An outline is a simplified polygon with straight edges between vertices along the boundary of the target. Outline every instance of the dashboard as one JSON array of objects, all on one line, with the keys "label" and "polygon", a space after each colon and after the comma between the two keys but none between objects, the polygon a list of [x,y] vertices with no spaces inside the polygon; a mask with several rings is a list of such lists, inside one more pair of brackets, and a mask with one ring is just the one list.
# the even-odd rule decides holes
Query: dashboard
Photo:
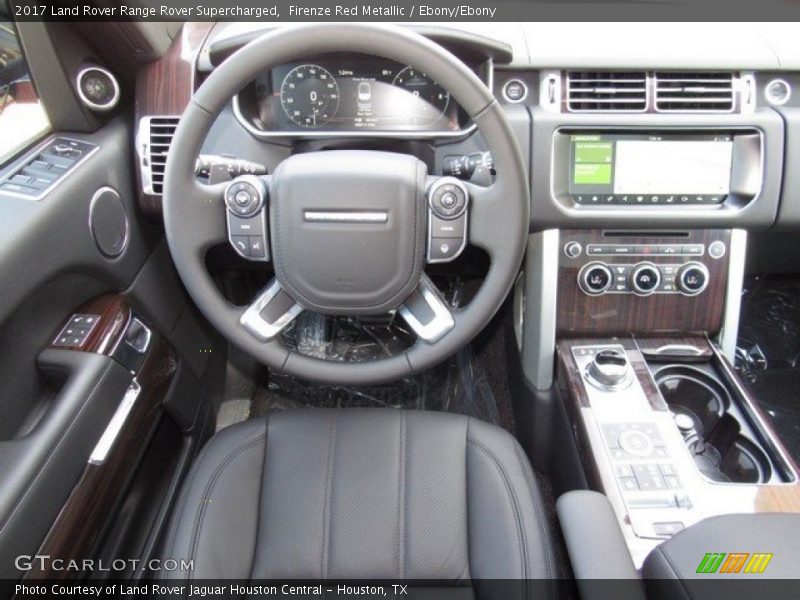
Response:
[{"label": "dashboard", "polygon": [[[783,165],[797,164],[800,114],[800,54],[793,45],[780,43],[793,31],[777,27],[710,47],[698,41],[676,48],[670,27],[621,24],[612,26],[616,41],[592,51],[584,45],[563,43],[585,30],[581,24],[461,24],[411,27],[459,57],[493,92],[517,138],[530,176],[532,230],[571,227],[681,227],[800,228],[800,175]],[[264,166],[268,173],[292,153],[343,148],[379,149],[414,154],[425,161],[431,174],[486,181],[504,168],[489,156],[484,138],[451,93],[409,64],[347,51],[320,55],[315,51],[261,72],[237,93],[229,109],[223,112],[203,151],[209,155],[229,155]],[[171,68],[193,71],[172,79],[189,83],[178,94],[162,94],[165,64],[151,68],[137,84],[137,147],[143,194],[157,211],[165,166],[164,135],[171,133],[193,90],[231,54],[274,26],[261,23],[190,24],[197,34],[177,41],[175,53],[160,60]],[[631,55],[629,39],[649,39],[646,55]],[[702,26],[688,26],[687,32],[701,32]],[[195,55],[194,64],[177,59]]]},{"label": "dashboard", "polygon": [[448,91],[423,72],[413,67],[377,57],[355,54],[329,54],[281,65],[262,74],[239,94],[235,101],[236,116],[251,132],[259,135],[331,132],[459,132],[467,123],[467,116]]}]

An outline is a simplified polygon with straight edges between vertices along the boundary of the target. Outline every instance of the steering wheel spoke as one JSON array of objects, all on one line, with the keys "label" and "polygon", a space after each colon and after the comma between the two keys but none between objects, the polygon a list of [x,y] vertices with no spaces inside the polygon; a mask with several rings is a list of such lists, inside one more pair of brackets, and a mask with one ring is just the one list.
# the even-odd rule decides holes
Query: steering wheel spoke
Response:
[{"label": "steering wheel spoke", "polygon": [[291,296],[285,292],[277,280],[273,279],[245,311],[240,318],[240,324],[259,341],[264,342],[272,340],[296,318],[303,310],[302,306],[295,302]]},{"label": "steering wheel spoke", "polygon": [[423,275],[418,286],[398,309],[400,315],[419,338],[430,344],[437,342],[455,326],[455,320],[441,293],[427,276]]},{"label": "steering wheel spoke", "polygon": [[185,214],[187,230],[191,230],[191,238],[193,243],[199,250],[203,251],[215,245],[224,243],[227,239],[226,212],[223,195],[226,186],[222,184],[209,185],[196,182],[190,193],[193,201],[187,205],[192,214]]},{"label": "steering wheel spoke", "polygon": [[498,227],[498,213],[503,210],[498,183],[488,187],[484,187],[465,182],[464,184],[470,196],[469,242],[474,245],[490,252],[497,248],[498,243],[502,244],[503,239],[508,237],[508,232],[502,227]]}]

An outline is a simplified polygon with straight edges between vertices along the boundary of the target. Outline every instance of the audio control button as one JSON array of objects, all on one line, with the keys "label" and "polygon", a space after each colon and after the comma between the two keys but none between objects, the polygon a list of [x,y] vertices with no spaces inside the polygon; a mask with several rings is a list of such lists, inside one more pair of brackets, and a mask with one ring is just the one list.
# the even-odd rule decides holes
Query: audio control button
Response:
[{"label": "audio control button", "polygon": [[579,285],[584,292],[590,295],[598,295],[603,293],[608,290],[612,283],[613,279],[613,275],[609,267],[602,263],[589,263],[580,270],[579,277]]},{"label": "audio control button", "polygon": [[677,279],[677,284],[680,291],[686,295],[696,295],[704,291],[708,284],[709,276],[708,270],[702,263],[696,262],[691,262],[684,265],[679,272]]},{"label": "audio control button", "polygon": [[634,267],[630,275],[630,285],[634,292],[641,295],[648,295],[654,292],[659,286],[661,282],[661,276],[656,266],[650,263],[641,263]]}]

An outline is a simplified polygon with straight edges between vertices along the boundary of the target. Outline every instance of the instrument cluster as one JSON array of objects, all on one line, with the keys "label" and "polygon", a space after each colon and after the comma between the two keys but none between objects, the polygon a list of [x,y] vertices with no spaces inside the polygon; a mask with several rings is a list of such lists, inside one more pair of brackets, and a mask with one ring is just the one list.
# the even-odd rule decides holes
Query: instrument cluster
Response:
[{"label": "instrument cluster", "polygon": [[237,96],[235,107],[239,119],[256,134],[335,132],[459,132],[469,119],[445,88],[419,69],[385,59],[357,54],[335,54],[283,65],[261,75]]}]

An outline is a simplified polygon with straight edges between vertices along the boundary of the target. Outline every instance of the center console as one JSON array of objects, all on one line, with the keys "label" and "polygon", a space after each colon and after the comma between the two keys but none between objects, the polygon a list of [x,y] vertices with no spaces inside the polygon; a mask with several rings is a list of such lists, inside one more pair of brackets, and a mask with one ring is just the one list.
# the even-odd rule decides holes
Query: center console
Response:
[{"label": "center console", "polygon": [[[589,485],[609,499],[635,566],[639,569],[653,548],[680,531],[711,516],[744,513],[800,511],[800,485],[798,470],[772,431],[770,423],[738,378],[720,347],[720,334],[731,321],[739,321],[735,305],[741,292],[741,257],[734,231],[724,229],[561,229],[552,250],[558,254],[555,318],[557,384],[565,403]],[[582,157],[603,160],[609,150],[613,163],[622,137],[610,150],[605,139],[598,142],[604,147]],[[573,173],[585,173],[579,161],[572,160]],[[597,173],[580,177],[600,179]],[[731,202],[729,192],[720,202]],[[660,210],[649,206],[638,211]]]},{"label": "center console", "polygon": [[717,332],[721,326],[728,273],[730,234],[727,230],[624,231],[612,230],[562,230],[559,256],[557,332],[564,335],[601,335],[651,332]]},{"label": "center console", "polygon": [[579,443],[585,470],[594,487],[606,493],[614,509],[637,568],[653,548],[679,531],[710,516],[725,514],[800,510],[800,487],[796,468],[771,431],[767,420],[751,399],[718,349],[703,336],[665,337],[631,337],[561,340],[558,345],[559,384],[568,402],[573,424]]}]

